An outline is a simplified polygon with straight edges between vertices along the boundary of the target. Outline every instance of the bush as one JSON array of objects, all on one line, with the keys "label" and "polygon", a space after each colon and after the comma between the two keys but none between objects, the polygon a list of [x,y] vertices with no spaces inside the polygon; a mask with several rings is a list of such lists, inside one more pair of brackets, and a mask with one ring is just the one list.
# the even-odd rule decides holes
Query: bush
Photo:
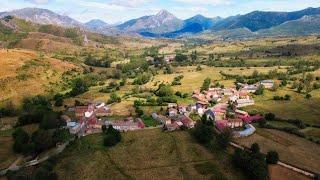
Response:
[{"label": "bush", "polygon": [[260,153],[260,148],[258,144],[257,143],[253,143],[250,148],[250,149],[253,154],[257,154]]},{"label": "bush", "polygon": [[275,114],[271,113],[267,113],[266,115],[265,113],[265,119],[269,121],[271,121],[275,120],[276,117]]},{"label": "bush", "polygon": [[307,94],[306,97],[306,99],[310,99],[312,97],[311,94]]},{"label": "bush", "polygon": [[26,153],[30,150],[28,148],[29,139],[30,139],[28,134],[21,128],[18,128],[13,132],[12,137],[14,138],[14,142],[13,147],[14,152],[19,153]]},{"label": "bush", "polygon": [[117,102],[119,102],[117,103],[121,102],[121,97],[116,94],[117,93],[112,93],[110,96],[110,98],[107,103],[110,104]]},{"label": "bush", "polygon": [[197,123],[194,129],[193,128],[192,134],[199,143],[204,144],[209,143],[213,138],[213,131],[212,127],[207,126],[201,123]]},{"label": "bush", "polygon": [[232,131],[228,129],[226,129],[223,131],[219,134],[218,134],[216,138],[217,140],[218,145],[223,149],[226,149],[228,147],[229,143],[232,139]]},{"label": "bush", "polygon": [[275,151],[270,151],[267,153],[266,160],[268,164],[277,164],[278,160],[279,160],[279,156],[277,152]]},{"label": "bush", "polygon": [[201,91],[207,91],[209,88],[211,83],[211,79],[210,78],[206,78],[203,83],[202,88],[201,86]]},{"label": "bush", "polygon": [[105,133],[107,129],[106,125],[102,125],[101,129],[102,127],[102,132]]},{"label": "bush", "polygon": [[107,130],[105,135],[103,141],[104,146],[107,146],[108,147],[116,145],[117,143],[121,141],[121,133],[117,130],[115,129],[110,125]]},{"label": "bush", "polygon": [[232,157],[235,166],[241,168],[248,177],[248,179],[252,179],[267,180],[268,178],[268,171],[266,161],[265,161],[263,156],[260,153],[256,154],[248,152],[244,150],[238,149],[236,149],[235,152]]}]

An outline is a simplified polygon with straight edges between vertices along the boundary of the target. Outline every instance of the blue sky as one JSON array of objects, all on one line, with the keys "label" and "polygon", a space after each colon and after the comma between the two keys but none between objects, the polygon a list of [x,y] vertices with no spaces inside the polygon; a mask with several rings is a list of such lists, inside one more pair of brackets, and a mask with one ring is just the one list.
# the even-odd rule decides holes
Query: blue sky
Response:
[{"label": "blue sky", "polygon": [[145,15],[149,15],[157,13],[160,9],[166,9],[181,19],[185,19],[197,14],[202,14],[208,17],[214,17],[218,16],[225,17],[240,14],[244,14],[255,10],[272,11],[291,11],[303,9],[309,7],[320,7],[320,0],[0,0],[1,2],[0,11],[5,11],[27,7],[33,7],[49,9],[63,15],[67,15],[79,21],[84,22],[94,19],[100,19],[110,23],[122,22],[127,20]]}]

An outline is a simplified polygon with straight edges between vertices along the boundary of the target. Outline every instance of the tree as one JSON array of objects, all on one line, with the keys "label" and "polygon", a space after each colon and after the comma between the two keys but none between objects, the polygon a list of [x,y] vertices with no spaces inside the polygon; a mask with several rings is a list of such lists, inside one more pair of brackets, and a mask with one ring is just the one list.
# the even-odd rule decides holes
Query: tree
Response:
[{"label": "tree", "polygon": [[264,86],[263,85],[259,85],[259,86],[255,93],[257,95],[263,95],[264,91]]},{"label": "tree", "polygon": [[291,96],[287,94],[284,96],[284,100],[289,101],[291,100]]},{"label": "tree", "polygon": [[54,105],[58,107],[62,106],[64,101],[63,97],[64,96],[60,94],[56,94],[54,97],[55,104]]},{"label": "tree", "polygon": [[191,59],[192,61],[196,61],[198,56],[197,55],[197,51],[195,50],[196,51],[192,51],[191,55]]},{"label": "tree", "polygon": [[109,125],[109,126],[104,137],[103,142],[104,146],[107,146],[108,147],[116,145],[117,143],[121,141],[121,134],[118,130],[114,129],[112,125]]},{"label": "tree", "polygon": [[34,143],[35,147],[35,149],[37,152],[41,152],[54,146],[55,146],[55,142],[53,141],[52,134],[50,131],[46,130],[39,129],[39,130],[33,133],[31,138],[33,143]]},{"label": "tree", "polygon": [[197,123],[195,127],[192,132],[193,135],[198,142],[204,144],[209,143],[213,138],[213,131],[212,127],[207,126],[201,123]]},{"label": "tree", "polygon": [[201,91],[207,91],[209,89],[211,82],[211,80],[208,76],[204,81],[202,87],[201,86]]},{"label": "tree", "polygon": [[217,142],[220,146],[222,149],[226,149],[229,144],[229,143],[232,139],[232,131],[229,129],[224,129],[221,133],[217,135]]},{"label": "tree", "polygon": [[258,123],[260,127],[264,127],[267,123],[268,122],[264,119],[263,119],[259,121],[258,122]]},{"label": "tree", "polygon": [[42,120],[41,121],[39,127],[42,129],[54,129],[58,127],[59,125],[58,118],[58,114],[54,112],[50,111],[50,112],[45,113]]},{"label": "tree", "polygon": [[260,153],[260,148],[258,144],[257,143],[253,143],[250,148],[250,149],[253,154],[257,154]]},{"label": "tree", "polygon": [[266,160],[268,164],[277,164],[278,160],[279,160],[279,156],[277,152],[275,151],[270,151],[267,153]]},{"label": "tree", "polygon": [[159,88],[156,93],[156,95],[160,97],[165,97],[166,95],[166,97],[174,95],[173,94],[173,90],[171,86],[169,85],[165,85],[161,84],[160,83]]},{"label": "tree", "polygon": [[312,97],[311,94],[308,93],[306,96],[306,99],[310,99]]},{"label": "tree", "polygon": [[89,90],[89,87],[86,82],[82,79],[80,78],[76,78],[78,79],[75,79],[72,86],[72,90],[70,91],[70,95],[72,96],[76,96],[85,92]]},{"label": "tree", "polygon": [[188,56],[181,53],[177,53],[175,59],[175,61],[180,62],[182,62],[188,60]]},{"label": "tree", "polygon": [[12,137],[14,138],[14,142],[13,147],[14,152],[19,153],[24,153],[28,152],[28,148],[29,138],[30,140],[28,133],[25,132],[22,128],[18,128],[13,132]]},{"label": "tree", "polygon": [[275,120],[276,117],[275,114],[271,113],[267,113],[266,115],[265,113],[265,119],[269,121],[271,121]]},{"label": "tree", "polygon": [[106,125],[102,125],[102,132],[105,133],[107,129]]},{"label": "tree", "polygon": [[117,102],[119,102],[117,103],[121,102],[121,97],[119,96],[115,93],[111,93],[110,98],[108,101],[108,105],[109,104]]}]

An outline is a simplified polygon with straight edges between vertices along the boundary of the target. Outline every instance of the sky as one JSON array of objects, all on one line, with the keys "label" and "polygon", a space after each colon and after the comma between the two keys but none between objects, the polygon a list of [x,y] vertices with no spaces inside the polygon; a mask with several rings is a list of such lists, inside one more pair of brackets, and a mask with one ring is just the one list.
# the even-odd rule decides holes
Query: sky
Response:
[{"label": "sky", "polygon": [[81,22],[86,22],[92,19],[100,19],[111,24],[123,22],[128,20],[146,15],[150,15],[155,14],[162,9],[166,9],[167,10],[179,18],[184,19],[191,17],[197,14],[201,14],[208,17],[217,17],[215,16],[226,17],[235,15],[248,13],[255,10],[268,11],[291,11],[300,10],[309,7],[320,7],[320,0],[0,0],[0,11],[7,11],[29,7],[43,8],[48,9],[60,14],[69,16]]}]

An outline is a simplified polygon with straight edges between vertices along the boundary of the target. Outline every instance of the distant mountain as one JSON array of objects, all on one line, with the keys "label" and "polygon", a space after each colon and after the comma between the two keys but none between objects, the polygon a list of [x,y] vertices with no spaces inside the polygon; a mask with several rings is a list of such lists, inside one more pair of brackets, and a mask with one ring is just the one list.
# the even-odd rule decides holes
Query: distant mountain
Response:
[{"label": "distant mountain", "polygon": [[30,8],[25,8],[23,9],[15,10],[7,12],[4,12],[0,13],[1,18],[2,17],[10,15],[13,16],[40,24],[53,24],[63,26],[82,26],[82,23],[79,22],[67,16],[63,16],[46,9]]},{"label": "distant mountain", "polygon": [[94,19],[84,24],[85,27],[90,30],[96,31],[98,32],[103,31],[107,28],[111,26],[110,25],[103,21],[98,19]]},{"label": "distant mountain", "polygon": [[146,37],[161,38],[159,37],[166,38],[176,38],[182,36],[182,35],[191,34],[191,35],[194,34],[202,32],[204,29],[202,25],[198,23],[192,23],[194,24],[189,24],[183,28],[179,30],[171,32],[161,34],[157,34],[149,32],[142,32],[139,34]]},{"label": "distant mountain", "polygon": [[172,14],[165,10],[161,10],[160,12],[155,15],[148,16],[144,16],[140,18],[131,20],[117,26],[117,28],[124,31],[135,32],[147,32],[160,34],[163,33],[175,31],[181,29],[183,26],[183,21],[179,19]]},{"label": "distant mountain", "polygon": [[211,18],[204,17],[203,15],[197,15],[195,16],[194,16],[188,19],[184,20],[184,28],[192,26],[194,24],[200,24],[203,28],[204,29],[208,29],[215,25],[218,22],[222,20],[222,18],[221,17]]},{"label": "distant mountain", "polygon": [[198,33],[199,33],[212,27],[216,23],[223,19],[219,17],[213,18],[209,18],[205,17],[202,15],[197,15],[183,21],[184,26],[180,29],[175,31],[159,34],[148,32],[140,32],[140,35],[147,37],[160,37],[171,38],[175,38],[188,34],[188,35],[192,35]]},{"label": "distant mountain", "polygon": [[258,31],[259,35],[262,36],[298,36],[314,34],[320,34],[320,15],[313,15],[311,16],[305,16],[297,20],[289,21],[277,26],[271,28]]},{"label": "distant mountain", "polygon": [[308,8],[300,11],[290,12],[268,12],[256,11],[243,15],[233,16],[225,19],[216,23],[212,28],[212,30],[216,31],[241,28],[248,28],[249,30],[254,32],[263,29],[267,29],[272,27],[277,26],[285,22],[299,19],[307,15],[315,15],[320,14],[320,8]]}]

